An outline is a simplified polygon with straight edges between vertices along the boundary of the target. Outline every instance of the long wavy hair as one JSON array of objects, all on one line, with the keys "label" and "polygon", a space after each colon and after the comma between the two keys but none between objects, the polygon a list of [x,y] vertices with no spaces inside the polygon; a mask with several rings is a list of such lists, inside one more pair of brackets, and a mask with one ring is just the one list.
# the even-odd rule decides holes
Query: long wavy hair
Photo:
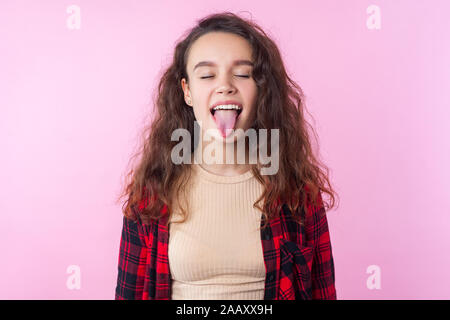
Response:
[{"label": "long wavy hair", "polygon": [[[145,225],[167,213],[172,214],[174,201],[182,196],[186,199],[188,190],[186,186],[190,176],[190,164],[174,164],[171,160],[172,148],[179,142],[171,140],[171,133],[176,129],[181,128],[188,129],[192,138],[192,153],[195,149],[194,140],[194,110],[185,103],[181,82],[182,77],[189,81],[186,67],[188,54],[193,43],[204,34],[211,32],[226,32],[235,34],[244,38],[252,45],[254,66],[252,76],[258,88],[254,129],[279,129],[279,169],[276,175],[260,175],[260,163],[251,164],[252,173],[263,186],[264,192],[252,206],[261,211],[265,222],[263,228],[267,226],[269,220],[278,215],[283,205],[287,205],[296,221],[303,225],[302,217],[308,205],[323,206],[328,210],[334,206],[336,194],[331,185],[328,177],[329,169],[324,166],[313,153],[308,128],[317,140],[317,135],[312,126],[303,118],[306,110],[304,95],[299,85],[288,76],[277,46],[257,24],[230,12],[223,12],[210,15],[198,21],[197,25],[188,31],[176,45],[172,63],[163,73],[157,88],[153,93],[153,119],[146,124],[141,138],[143,142],[131,159],[141,156],[137,165],[133,165],[126,175],[123,191],[118,200],[125,198],[122,208],[123,214],[134,221],[139,218]],[[184,206],[179,206],[185,222],[189,210]],[[330,201],[323,203],[321,192],[328,194]]]}]

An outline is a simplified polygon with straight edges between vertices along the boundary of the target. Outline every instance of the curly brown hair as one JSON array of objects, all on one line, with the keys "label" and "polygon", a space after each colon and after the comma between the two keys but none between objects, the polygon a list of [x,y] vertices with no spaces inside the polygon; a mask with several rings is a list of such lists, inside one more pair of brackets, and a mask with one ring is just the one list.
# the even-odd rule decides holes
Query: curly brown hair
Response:
[{"label": "curly brown hair", "polygon": [[[118,200],[127,198],[122,207],[123,214],[134,221],[139,217],[144,224],[159,218],[167,212],[172,215],[173,201],[179,197],[182,190],[186,199],[186,184],[190,176],[189,164],[174,164],[171,160],[171,150],[179,142],[171,140],[171,134],[175,129],[182,128],[187,129],[194,138],[195,119],[193,109],[186,105],[180,83],[182,78],[188,79],[186,68],[189,49],[198,38],[207,33],[217,31],[233,33],[244,38],[251,44],[254,64],[252,75],[258,88],[256,119],[253,129],[279,129],[279,169],[276,175],[260,175],[260,163],[250,165],[253,174],[264,187],[264,192],[252,206],[262,211],[266,227],[269,220],[278,215],[284,203],[293,212],[293,216],[299,223],[303,224],[301,217],[305,210],[305,205],[323,206],[321,192],[327,193],[331,201],[325,204],[327,210],[335,206],[335,193],[328,178],[329,170],[313,155],[308,127],[318,141],[313,127],[304,119],[305,110],[304,95],[299,85],[287,75],[279,50],[276,45],[257,24],[230,12],[223,12],[210,15],[200,20],[176,45],[172,63],[164,72],[153,95],[154,112],[153,119],[142,133],[143,143],[137,153],[132,158],[141,155],[139,163],[128,171],[124,189]],[[187,212],[182,206],[182,213],[185,219]],[[192,140],[192,153],[196,149]],[[264,199],[263,206],[259,205]]]}]

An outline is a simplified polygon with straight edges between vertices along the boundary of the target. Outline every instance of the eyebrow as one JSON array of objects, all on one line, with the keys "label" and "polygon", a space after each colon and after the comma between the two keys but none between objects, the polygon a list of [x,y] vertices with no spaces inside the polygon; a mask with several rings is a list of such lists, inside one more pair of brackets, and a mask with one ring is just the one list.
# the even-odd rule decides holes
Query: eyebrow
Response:
[{"label": "eyebrow", "polygon": [[[233,61],[233,66],[240,65],[248,65],[253,67],[254,65],[251,61],[243,59],[239,59],[241,60],[237,60]],[[194,68],[194,72],[196,68],[203,66],[211,66],[213,67],[218,65],[211,61],[202,61],[198,63],[197,63]]]}]

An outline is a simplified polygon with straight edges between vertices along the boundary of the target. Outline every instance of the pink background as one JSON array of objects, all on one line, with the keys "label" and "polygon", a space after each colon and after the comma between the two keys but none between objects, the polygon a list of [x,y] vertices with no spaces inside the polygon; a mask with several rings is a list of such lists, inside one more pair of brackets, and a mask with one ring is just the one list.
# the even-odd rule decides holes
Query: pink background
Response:
[{"label": "pink background", "polygon": [[[338,299],[450,299],[450,141],[450,80],[449,1],[402,0],[288,1],[212,1],[1,1],[0,5],[0,109],[0,165],[0,234],[1,256],[0,299],[113,299],[116,282],[118,253],[122,221],[120,206],[114,203],[129,159],[136,146],[138,135],[149,112],[152,90],[160,76],[160,72],[171,60],[175,41],[200,18],[212,12],[229,10],[258,22],[279,45],[289,73],[304,89],[307,107],[315,119],[322,161],[329,166],[333,183],[340,196],[340,206],[328,214],[335,264]],[[81,7],[81,30],[67,28],[67,7],[73,4]],[[69,289],[66,285],[69,265],[78,265],[81,271],[81,289]],[[370,15],[366,10],[371,5],[380,6],[381,30],[368,29],[366,22]],[[381,273],[381,288],[368,289],[369,265],[379,266]]]}]

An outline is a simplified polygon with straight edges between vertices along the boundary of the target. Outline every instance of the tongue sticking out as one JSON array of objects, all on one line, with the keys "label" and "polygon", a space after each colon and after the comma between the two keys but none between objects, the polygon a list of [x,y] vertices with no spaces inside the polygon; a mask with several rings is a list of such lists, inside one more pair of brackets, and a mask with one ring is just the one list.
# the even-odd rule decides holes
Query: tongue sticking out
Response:
[{"label": "tongue sticking out", "polygon": [[232,131],[231,129],[234,129],[235,124],[238,113],[236,110],[216,110],[213,116],[216,123],[223,137],[227,137]]}]

